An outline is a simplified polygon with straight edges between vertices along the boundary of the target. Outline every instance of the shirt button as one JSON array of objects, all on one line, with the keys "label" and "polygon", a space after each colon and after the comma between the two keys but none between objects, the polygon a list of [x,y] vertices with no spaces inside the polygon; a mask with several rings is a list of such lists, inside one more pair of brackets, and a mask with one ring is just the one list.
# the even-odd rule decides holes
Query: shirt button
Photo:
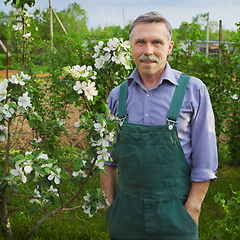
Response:
[{"label": "shirt button", "polygon": [[148,115],[149,114],[146,114],[146,118]]},{"label": "shirt button", "polygon": [[149,97],[151,95],[147,94],[146,96]]}]

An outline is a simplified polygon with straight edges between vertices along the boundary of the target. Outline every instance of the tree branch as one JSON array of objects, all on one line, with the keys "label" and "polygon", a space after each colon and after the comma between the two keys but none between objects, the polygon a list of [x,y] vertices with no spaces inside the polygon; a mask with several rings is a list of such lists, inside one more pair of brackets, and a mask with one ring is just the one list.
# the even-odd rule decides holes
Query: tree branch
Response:
[{"label": "tree branch", "polygon": [[60,189],[54,181],[55,188],[56,186],[60,200],[62,208],[63,207],[63,203],[64,205],[61,194]]},{"label": "tree branch", "polygon": [[87,181],[90,176],[92,172],[92,170],[94,166],[97,159],[97,156],[96,156],[93,161],[86,178],[85,179],[81,185],[77,193],[67,202],[61,206],[51,212],[47,214],[41,219],[40,220],[28,234],[26,238],[24,239],[26,240],[30,239],[30,238],[32,235],[44,221],[48,218],[53,215],[53,216],[57,213],[63,210],[64,208],[66,211],[65,207],[67,206],[75,200],[78,196],[82,190]]}]

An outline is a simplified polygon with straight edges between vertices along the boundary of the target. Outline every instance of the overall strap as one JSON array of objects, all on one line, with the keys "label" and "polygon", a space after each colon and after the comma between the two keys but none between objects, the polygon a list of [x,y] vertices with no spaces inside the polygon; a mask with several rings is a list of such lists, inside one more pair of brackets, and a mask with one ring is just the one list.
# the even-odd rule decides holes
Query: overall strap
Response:
[{"label": "overall strap", "polygon": [[127,81],[125,81],[120,85],[119,96],[118,113],[118,117],[121,118],[126,118],[126,103],[127,97],[128,85]]},{"label": "overall strap", "polygon": [[176,123],[177,120],[179,115],[182,104],[185,94],[187,87],[189,82],[190,76],[183,74],[182,74],[179,79],[178,82],[178,87],[177,85],[172,99],[172,100],[168,114],[167,121],[174,122]]}]

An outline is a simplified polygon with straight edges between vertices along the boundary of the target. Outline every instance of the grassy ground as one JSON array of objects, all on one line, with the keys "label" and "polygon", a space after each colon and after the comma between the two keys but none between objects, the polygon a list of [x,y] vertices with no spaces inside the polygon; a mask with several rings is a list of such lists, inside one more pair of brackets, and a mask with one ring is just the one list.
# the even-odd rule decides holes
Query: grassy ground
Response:
[{"label": "grassy ground", "polygon": [[[84,213],[82,209],[78,209],[70,211],[64,211],[59,213],[54,217],[52,217],[42,224],[32,237],[32,239],[38,240],[49,239],[80,239],[89,240],[93,239],[104,240],[109,240],[109,238],[103,210],[99,211],[96,215],[90,218]],[[230,199],[231,195],[231,186],[236,191],[240,189],[240,167],[224,167],[218,170],[218,179],[213,183],[212,183],[203,204],[200,220],[199,228],[200,240],[213,240],[212,235],[215,220],[221,218],[221,212],[219,206],[213,200],[214,195],[218,192],[224,192]],[[39,212],[33,215],[29,215],[28,212],[30,205],[26,199],[16,198],[10,201],[9,207],[11,219],[11,222],[15,238],[20,240],[24,238],[31,229],[44,214],[44,213]],[[76,190],[76,186],[72,186],[67,183],[63,185],[62,191],[65,192],[65,197],[66,197]],[[100,185],[97,177],[89,182],[89,187],[92,188]],[[6,236],[3,224],[1,222],[0,227],[0,239],[7,239]],[[74,203],[77,204],[78,200]]]}]

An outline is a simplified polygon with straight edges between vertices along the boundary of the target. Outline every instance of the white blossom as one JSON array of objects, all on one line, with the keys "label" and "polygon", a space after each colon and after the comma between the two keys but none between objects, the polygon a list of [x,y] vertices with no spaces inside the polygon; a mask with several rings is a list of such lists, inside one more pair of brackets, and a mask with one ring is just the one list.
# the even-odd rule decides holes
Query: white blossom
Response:
[{"label": "white blossom", "polygon": [[102,161],[96,161],[95,166],[96,166],[100,169],[104,169],[104,162]]},{"label": "white blossom", "polygon": [[75,122],[74,124],[77,128],[78,127],[80,126],[80,120],[79,122]]},{"label": "white blossom", "polygon": [[18,102],[17,113],[23,113],[27,111],[27,107],[32,107],[31,100],[29,96],[28,98],[28,94],[27,92],[23,94],[23,96],[18,98]]},{"label": "white blossom", "polygon": [[90,212],[91,208],[86,208],[86,206],[84,205],[81,207],[84,209],[84,213],[88,214],[90,218],[91,217],[93,216]]},{"label": "white blossom", "polygon": [[8,129],[9,128],[1,124],[0,127],[0,134],[1,132],[0,137],[0,141],[5,141],[6,138],[7,140]]},{"label": "white blossom", "polygon": [[37,139],[35,138],[31,141],[37,142],[35,143],[39,143],[43,140],[41,138]]},{"label": "white blossom", "polygon": [[77,91],[78,95],[79,94],[83,93],[83,90],[84,92],[87,86],[87,83],[83,81],[82,83],[79,81],[77,81],[73,87],[74,90]]},{"label": "white blossom", "polygon": [[94,125],[95,131],[96,131],[101,135],[99,136],[103,137],[105,129],[106,123],[105,121],[102,121],[102,126],[101,123],[95,123]]},{"label": "white blossom", "polygon": [[116,38],[112,38],[114,39],[109,39],[108,43],[107,44],[108,47],[103,48],[103,50],[108,52],[116,50],[117,47],[119,43],[119,40]]},{"label": "white blossom", "polygon": [[[21,84],[19,85],[23,86],[25,85],[24,78],[23,80],[22,76],[18,76],[18,73],[17,75],[13,75],[12,74],[11,79],[8,80],[13,84]],[[27,74],[24,76],[29,76]],[[31,78],[26,78],[28,79],[32,78],[30,77]],[[21,73],[22,75],[22,72]]]},{"label": "white blossom", "polygon": [[8,118],[12,117],[12,116],[14,113],[14,108],[10,107],[9,104],[6,104],[1,107],[0,108],[0,121],[4,118]]},{"label": "white blossom", "polygon": [[114,54],[112,58],[112,62],[113,61],[118,64],[123,63],[125,60],[124,56],[124,52],[120,52],[119,55],[116,56],[115,51]]},{"label": "white blossom", "polygon": [[4,100],[5,98],[6,100],[7,93],[8,81],[9,80],[5,79],[4,80],[0,82],[0,101]]},{"label": "white blossom", "polygon": [[30,12],[25,12],[25,15],[28,17],[33,17],[33,14],[29,13]]},{"label": "white blossom", "polygon": [[123,47],[125,51],[126,49],[126,51],[131,48],[131,43],[128,41],[124,41],[124,43],[122,37],[120,40],[121,44],[120,42],[121,47]]},{"label": "white blossom", "polygon": [[48,192],[55,194],[57,196],[59,196],[58,191],[57,189],[54,189],[52,185],[51,185],[49,189],[48,188]]},{"label": "white blossom", "polygon": [[98,69],[102,68],[105,62],[104,57],[102,56],[99,58],[95,59],[95,63],[94,66]]},{"label": "white blossom", "polygon": [[19,23],[16,24],[18,25],[13,25],[13,27],[15,31],[22,30],[23,25],[19,22]]},{"label": "white blossom", "polygon": [[30,80],[31,78],[32,77],[27,75],[29,74],[25,74],[21,71],[20,77],[24,78],[22,79]]},{"label": "white blossom", "polygon": [[22,176],[22,182],[25,183],[26,183],[27,179],[25,175],[24,174],[24,173],[19,165],[15,164],[15,168],[17,169],[12,169],[10,172],[12,175],[17,176],[19,175]]},{"label": "white blossom", "polygon": [[27,33],[23,35],[23,38],[27,38],[31,36],[31,33]]},{"label": "white blossom", "polygon": [[28,165],[24,167],[24,171],[28,174],[34,169],[29,165]]},{"label": "white blossom", "polygon": [[95,82],[88,81],[88,85],[87,86],[84,90],[85,91],[85,95],[86,95],[88,100],[93,100],[93,96],[97,96],[98,95],[98,91],[96,91],[95,84]]},{"label": "white blossom", "polygon": [[50,181],[54,179],[54,182],[57,184],[61,183],[60,182],[60,177],[59,173],[61,172],[61,168],[57,168],[56,170],[58,174],[55,174],[55,173],[51,171],[50,175],[48,176],[48,180],[50,180]]},{"label": "white blossom", "polygon": [[34,198],[29,201],[32,203],[37,202],[35,203],[39,203],[41,202],[37,199],[43,197],[41,196],[39,191],[36,189],[34,191]]},{"label": "white blossom", "polygon": [[96,44],[94,47],[95,52],[96,52],[93,56],[93,58],[95,58],[99,56],[100,50],[102,47],[104,43],[103,41],[99,41],[97,46]]},{"label": "white blossom", "polygon": [[[98,157],[97,155],[97,159],[98,161],[97,162],[101,160],[104,159],[106,161],[108,161],[110,156],[110,154],[107,150],[107,148],[103,148],[102,150],[97,151]],[[102,167],[101,169],[103,169]],[[103,168],[103,165],[102,166]]]},{"label": "white blossom", "polygon": [[85,178],[87,177],[87,175],[84,171],[80,170],[77,172],[73,171],[72,176],[77,177],[79,175]]},{"label": "white blossom", "polygon": [[105,53],[105,55],[100,57],[106,62],[107,61],[111,58],[111,54],[109,53]]}]

